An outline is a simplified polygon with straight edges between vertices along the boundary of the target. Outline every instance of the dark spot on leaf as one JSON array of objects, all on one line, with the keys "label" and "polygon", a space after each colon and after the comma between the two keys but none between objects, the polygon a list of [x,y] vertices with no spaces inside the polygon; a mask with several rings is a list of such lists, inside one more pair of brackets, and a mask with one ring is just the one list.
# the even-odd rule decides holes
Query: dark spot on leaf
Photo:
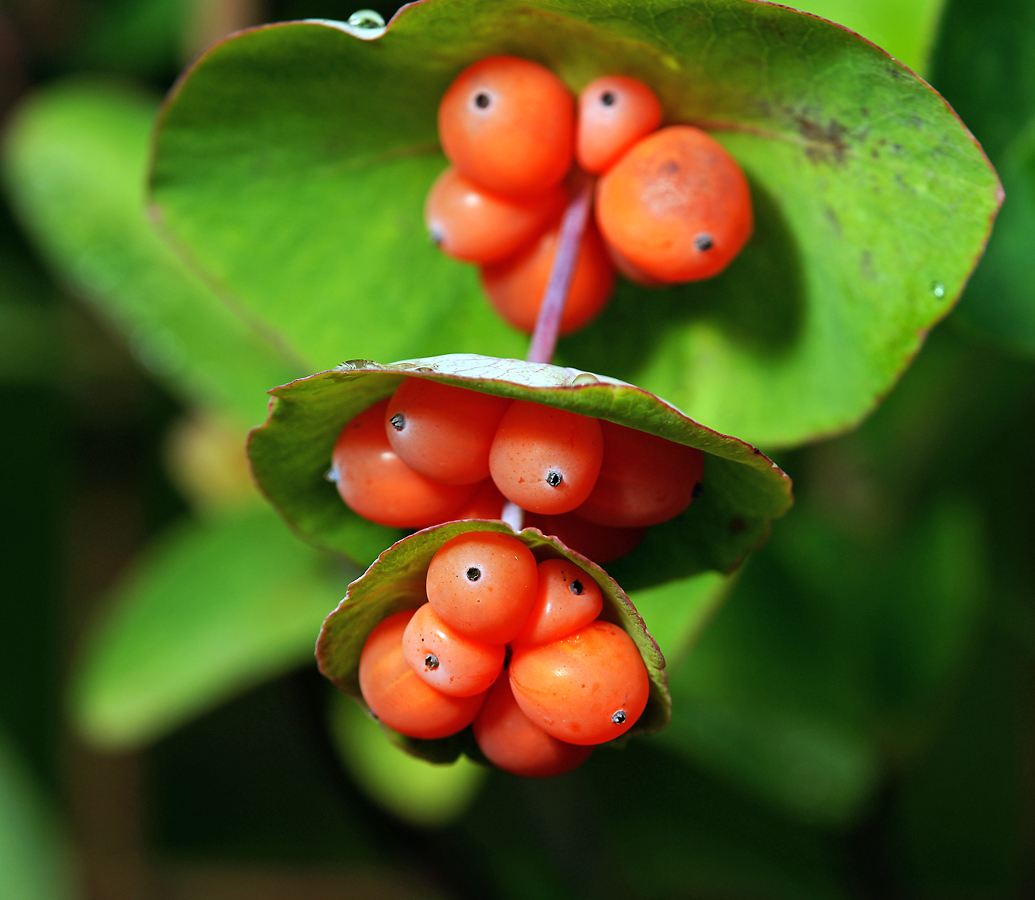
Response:
[{"label": "dark spot on leaf", "polygon": [[742,518],[738,517],[731,520],[729,529],[735,533],[743,532],[746,527],[746,521]]},{"label": "dark spot on leaf", "polygon": [[836,120],[832,118],[825,128],[819,123],[804,115],[799,115],[795,117],[799,132],[809,144],[806,150],[807,155],[815,162],[827,159],[832,156],[835,161],[842,162],[848,147],[845,137],[849,130]]},{"label": "dark spot on leaf", "polygon": [[761,451],[759,449],[755,448],[753,451],[753,454],[758,455],[760,455]]}]

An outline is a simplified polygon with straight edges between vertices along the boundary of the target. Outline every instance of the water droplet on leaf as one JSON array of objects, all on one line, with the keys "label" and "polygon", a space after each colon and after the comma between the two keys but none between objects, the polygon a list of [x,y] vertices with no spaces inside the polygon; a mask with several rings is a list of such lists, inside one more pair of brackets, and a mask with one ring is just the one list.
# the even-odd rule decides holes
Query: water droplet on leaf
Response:
[{"label": "water droplet on leaf", "polygon": [[385,21],[381,15],[376,11],[368,9],[363,9],[355,12],[348,18],[347,23],[351,27],[364,30],[383,29],[385,26]]},{"label": "water droplet on leaf", "polygon": [[945,294],[945,286],[940,282],[934,281],[931,285],[931,293],[937,298],[942,298]]}]

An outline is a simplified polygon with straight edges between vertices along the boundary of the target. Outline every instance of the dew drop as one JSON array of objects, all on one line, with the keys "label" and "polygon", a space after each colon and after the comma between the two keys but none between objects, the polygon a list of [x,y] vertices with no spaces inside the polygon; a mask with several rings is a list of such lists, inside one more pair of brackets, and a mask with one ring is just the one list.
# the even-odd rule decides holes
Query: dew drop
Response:
[{"label": "dew drop", "polygon": [[350,27],[362,30],[384,29],[385,25],[385,20],[377,11],[368,9],[362,9],[355,12],[348,18],[347,23]]},{"label": "dew drop", "polygon": [[563,478],[561,474],[555,471],[550,471],[546,477],[546,483],[552,487],[558,487],[562,482]]},{"label": "dew drop", "polygon": [[626,720],[627,716],[626,711],[621,709],[612,714],[611,719],[613,723],[619,725],[623,724]]},{"label": "dew drop", "polygon": [[426,667],[430,670],[434,670],[438,668],[440,664],[439,660],[435,654],[427,654],[424,661]]},{"label": "dew drop", "polygon": [[336,467],[332,466],[325,474],[324,477],[328,482],[337,483],[339,480],[339,473]]},{"label": "dew drop", "polygon": [[599,379],[594,375],[590,373],[581,373],[572,380],[572,384],[578,386],[599,383]]},{"label": "dew drop", "polygon": [[942,298],[945,294],[945,286],[940,282],[934,281],[931,285],[930,289],[932,294],[937,298]]}]

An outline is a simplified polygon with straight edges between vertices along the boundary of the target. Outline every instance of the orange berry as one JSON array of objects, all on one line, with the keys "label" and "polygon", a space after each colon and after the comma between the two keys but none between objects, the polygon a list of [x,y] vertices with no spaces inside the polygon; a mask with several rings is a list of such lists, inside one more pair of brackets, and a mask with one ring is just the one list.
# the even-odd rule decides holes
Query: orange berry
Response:
[{"label": "orange berry", "polygon": [[485,693],[463,698],[447,695],[429,686],[418,677],[403,656],[402,637],[407,624],[414,613],[408,609],[388,617],[375,628],[365,642],[360,661],[359,678],[362,696],[372,711],[385,725],[409,737],[425,739],[441,738],[457,733],[470,724],[480,709],[485,698]]},{"label": "orange berry", "polygon": [[502,671],[505,652],[504,644],[491,645],[465,637],[452,629],[436,615],[430,604],[426,603],[416,611],[405,628],[402,639],[403,654],[407,662],[422,681],[445,694],[458,697],[466,697],[486,692]]},{"label": "orange berry", "polygon": [[574,100],[564,84],[549,70],[533,62],[509,56],[497,56],[484,59],[465,69],[447,90],[438,110],[438,131],[445,155],[460,172],[486,189],[505,196],[520,197],[541,193],[559,184],[571,166],[574,138]]},{"label": "orange berry", "polygon": [[490,450],[489,465],[492,478],[504,496],[524,509],[539,513],[552,515],[570,511],[582,503],[591,492],[599,471],[603,452],[600,426],[597,419],[527,401],[515,401],[503,417]]},{"label": "orange berry", "polygon": [[341,431],[332,454],[332,461],[338,492],[346,504],[363,518],[388,526],[403,528],[420,528],[446,520],[471,497],[475,489],[474,485],[448,485],[435,482],[410,469],[391,448],[384,428],[384,415],[388,403],[386,399],[365,410],[348,423]]},{"label": "orange berry", "polygon": [[440,548],[429,565],[426,582],[428,600],[438,616],[461,635],[490,644],[506,644],[520,631],[535,601],[537,578],[536,562],[530,550],[513,536],[494,532],[471,532],[454,537]]},{"label": "orange berry", "polygon": [[576,140],[576,158],[580,167],[590,173],[599,174],[605,172],[635,143],[656,129],[661,123],[663,115],[661,104],[652,90],[636,79],[620,76],[605,76],[589,83],[579,95]]},{"label": "orange berry", "polygon": [[541,645],[557,640],[588,625],[600,615],[603,605],[602,592],[597,583],[577,565],[565,559],[552,559],[539,562],[537,596],[531,612],[522,630],[514,639],[515,644]]},{"label": "orange berry", "polygon": [[559,740],[582,745],[597,744],[618,737],[632,727],[646,707],[650,686],[648,674],[634,642],[622,629],[611,623],[598,620],[578,631],[552,643],[539,646],[520,645],[514,647],[508,674],[516,702],[532,722]]},{"label": "orange berry", "polygon": [[568,197],[564,188],[558,185],[542,194],[522,199],[510,199],[494,194],[480,187],[452,167],[441,174],[432,187],[425,205],[425,221],[432,239],[444,253],[458,260],[482,264],[498,262],[512,255],[536,238],[563,210]]},{"label": "orange berry", "polygon": [[646,533],[647,528],[615,528],[591,522],[573,512],[555,516],[527,515],[525,521],[526,526],[538,528],[543,534],[556,537],[566,546],[600,565],[625,556],[639,545]]},{"label": "orange berry", "polygon": [[699,450],[643,432],[601,420],[604,445],[603,461],[597,481],[586,501],[575,510],[576,515],[602,525],[625,527],[638,527],[655,525],[675,517],[691,503],[695,487],[703,480],[704,454]]},{"label": "orange berry", "polygon": [[[481,268],[481,283],[497,313],[512,326],[529,333],[533,332],[553,265],[560,234],[561,222],[559,218],[534,242],[509,259]],[[615,268],[593,219],[587,222],[561,320],[560,333],[567,334],[585,327],[602,312],[611,296],[615,279]]]},{"label": "orange berry", "polygon": [[597,183],[596,218],[607,244],[646,278],[668,283],[691,281],[712,277],[724,269],[741,250],[753,228],[751,200],[748,183],[740,167],[718,142],[703,131],[689,126],[671,126],[653,133],[632,147]]},{"label": "orange berry", "polygon": [[506,500],[495,485],[490,477],[478,485],[475,493],[468,502],[452,515],[454,520],[484,519],[489,520],[500,520]]},{"label": "orange berry", "polygon": [[563,774],[577,768],[592,752],[593,748],[564,742],[552,737],[536,725],[523,713],[515,700],[507,676],[498,680],[489,691],[484,704],[472,726],[476,742],[489,761],[504,771],[524,777],[550,777]]},{"label": "orange berry", "polygon": [[384,429],[392,449],[409,468],[434,481],[452,485],[469,485],[489,477],[488,454],[500,421],[512,401],[507,399],[419,378],[408,378],[399,387],[386,405]]}]

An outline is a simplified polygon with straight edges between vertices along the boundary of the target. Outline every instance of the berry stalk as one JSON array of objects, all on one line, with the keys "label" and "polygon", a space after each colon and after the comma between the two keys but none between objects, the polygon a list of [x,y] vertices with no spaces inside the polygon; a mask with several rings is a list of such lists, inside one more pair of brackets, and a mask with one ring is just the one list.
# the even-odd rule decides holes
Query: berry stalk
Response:
[{"label": "berry stalk", "polygon": [[545,363],[552,362],[564,310],[587,223],[592,201],[594,182],[591,177],[575,169],[572,175],[573,195],[563,217],[557,250],[526,358],[528,362]]}]

